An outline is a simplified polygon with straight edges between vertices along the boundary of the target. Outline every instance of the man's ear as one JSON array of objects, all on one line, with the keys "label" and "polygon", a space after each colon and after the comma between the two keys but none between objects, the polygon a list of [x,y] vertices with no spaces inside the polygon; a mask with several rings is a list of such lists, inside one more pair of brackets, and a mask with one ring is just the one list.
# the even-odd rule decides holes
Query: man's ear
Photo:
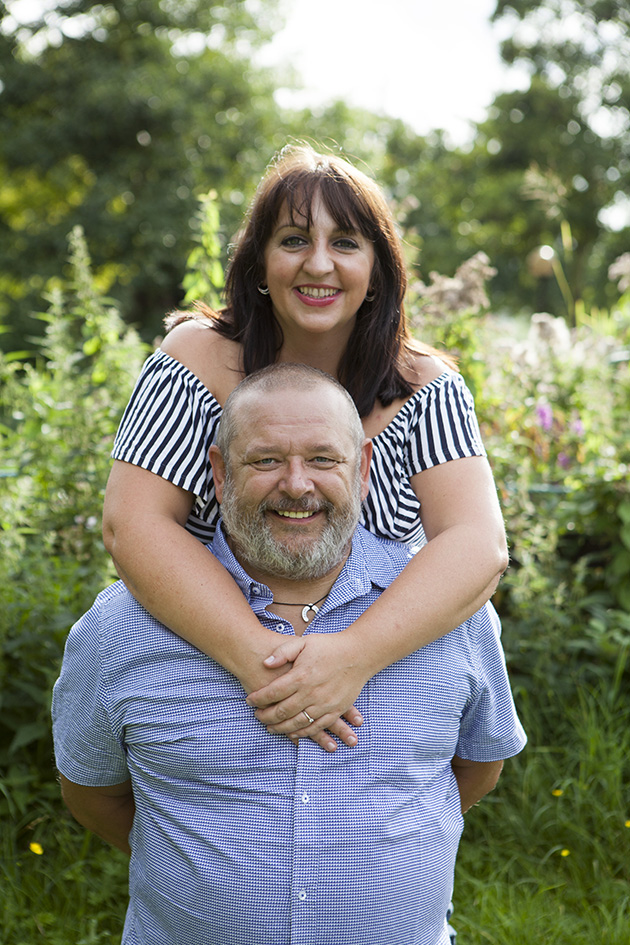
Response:
[{"label": "man's ear", "polygon": [[217,503],[221,504],[226,473],[224,460],[220,450],[214,443],[209,450],[209,457],[212,469]]},{"label": "man's ear", "polygon": [[366,439],[363,444],[361,451],[360,469],[361,487],[361,500],[363,501],[367,496],[369,491],[370,477],[370,467],[373,449],[372,439]]}]

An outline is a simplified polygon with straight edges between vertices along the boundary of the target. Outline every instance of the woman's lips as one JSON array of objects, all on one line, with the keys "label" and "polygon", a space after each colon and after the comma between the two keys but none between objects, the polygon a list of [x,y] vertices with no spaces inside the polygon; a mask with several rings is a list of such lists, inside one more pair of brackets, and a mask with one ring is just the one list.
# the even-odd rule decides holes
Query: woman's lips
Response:
[{"label": "woman's lips", "polygon": [[317,306],[325,306],[334,302],[341,295],[341,290],[337,288],[332,287],[298,286],[294,291],[301,301],[308,305]]}]

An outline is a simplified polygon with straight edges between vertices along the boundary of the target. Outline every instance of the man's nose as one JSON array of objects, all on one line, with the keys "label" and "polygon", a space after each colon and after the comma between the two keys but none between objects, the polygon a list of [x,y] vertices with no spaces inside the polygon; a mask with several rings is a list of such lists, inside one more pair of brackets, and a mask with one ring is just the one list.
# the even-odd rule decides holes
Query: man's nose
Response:
[{"label": "man's nose", "polygon": [[309,471],[302,460],[297,458],[293,458],[288,463],[285,469],[284,474],[279,484],[281,491],[293,498],[299,498],[314,491],[314,486]]}]

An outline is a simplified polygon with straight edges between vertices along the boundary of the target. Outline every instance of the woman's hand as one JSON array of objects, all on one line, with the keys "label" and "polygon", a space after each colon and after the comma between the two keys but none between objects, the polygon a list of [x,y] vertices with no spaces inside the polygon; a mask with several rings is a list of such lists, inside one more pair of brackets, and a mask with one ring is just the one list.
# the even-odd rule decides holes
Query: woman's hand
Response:
[{"label": "woman's hand", "polygon": [[353,704],[370,675],[348,643],[348,637],[341,633],[330,634],[315,634],[292,638],[282,643],[264,662],[267,667],[277,669],[292,663],[290,670],[263,688],[251,693],[247,699],[248,704],[256,708],[256,717],[271,733],[288,735],[293,738],[309,737],[327,751],[335,751],[337,744],[329,732],[351,748],[358,743],[357,735],[350,726],[358,727],[364,720]]}]

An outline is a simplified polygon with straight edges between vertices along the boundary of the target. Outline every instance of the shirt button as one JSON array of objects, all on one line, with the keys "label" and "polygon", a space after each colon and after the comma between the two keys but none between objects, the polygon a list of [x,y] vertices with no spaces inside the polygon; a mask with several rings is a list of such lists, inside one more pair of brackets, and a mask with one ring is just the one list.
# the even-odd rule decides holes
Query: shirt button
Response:
[{"label": "shirt button", "polygon": [[304,804],[308,803],[310,799],[309,795],[306,792],[302,794],[301,799]]},{"label": "shirt button", "polygon": [[285,626],[281,623],[277,624],[276,623],[275,629],[276,631],[281,632],[283,631],[284,627]]},{"label": "shirt button", "polygon": [[305,890],[300,890],[298,894],[298,899],[301,901],[305,901],[307,898],[307,894]]},{"label": "shirt button", "polygon": [[256,596],[260,595],[260,589],[257,585],[253,585],[251,591],[252,595]]}]

